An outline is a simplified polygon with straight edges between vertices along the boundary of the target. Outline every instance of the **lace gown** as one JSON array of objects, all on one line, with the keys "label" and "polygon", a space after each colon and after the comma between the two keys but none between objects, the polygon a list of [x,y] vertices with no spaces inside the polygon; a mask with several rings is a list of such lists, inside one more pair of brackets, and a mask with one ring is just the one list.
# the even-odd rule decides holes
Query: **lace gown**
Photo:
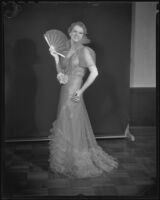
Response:
[{"label": "lace gown", "polygon": [[84,48],[88,49],[94,60],[95,58],[94,52],[91,48],[82,46],[70,57],[62,60],[61,65],[61,71],[68,75],[69,79],[67,84],[61,86],[60,100],[58,108],[57,119],[53,122],[52,127],[50,130],[51,134],[49,137],[49,164],[51,171],[57,174],[62,174],[66,176],[79,178],[92,177],[102,175],[103,172],[109,172],[118,166],[117,162],[114,158],[103,151],[101,147],[97,144],[83,99],[83,95],[78,103],[71,100],[73,94],[76,90],[81,88],[83,82],[83,78],[86,71],[90,64],[84,58],[83,54]]}]

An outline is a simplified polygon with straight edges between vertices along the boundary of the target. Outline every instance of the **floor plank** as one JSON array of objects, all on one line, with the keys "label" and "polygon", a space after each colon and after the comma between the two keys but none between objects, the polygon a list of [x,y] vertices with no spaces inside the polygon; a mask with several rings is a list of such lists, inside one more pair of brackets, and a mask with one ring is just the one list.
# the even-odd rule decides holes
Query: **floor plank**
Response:
[{"label": "floor plank", "polygon": [[142,129],[138,130],[134,129],[132,133],[135,137],[136,140],[133,142],[126,139],[110,139],[98,140],[99,145],[107,152],[118,159],[119,164],[119,168],[113,172],[108,174],[108,176],[82,179],[69,179],[57,177],[49,170],[48,159],[49,154],[48,149],[48,142],[40,142],[34,143],[30,142],[26,143],[7,143],[5,150],[5,164],[4,175],[5,173],[4,186],[5,190],[3,195],[10,196],[26,196],[30,195],[41,196],[46,196],[48,195],[53,196],[55,195],[74,196],[78,195],[95,196],[156,196],[157,192],[157,177],[156,166],[157,162],[156,157],[156,132],[152,130]]}]

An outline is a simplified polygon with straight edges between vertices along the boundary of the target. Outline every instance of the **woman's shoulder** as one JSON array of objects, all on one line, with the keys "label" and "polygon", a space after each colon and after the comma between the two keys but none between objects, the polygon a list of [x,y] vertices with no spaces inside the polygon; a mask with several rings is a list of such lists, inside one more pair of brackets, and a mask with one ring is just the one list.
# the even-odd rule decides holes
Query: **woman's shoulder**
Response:
[{"label": "woman's shoulder", "polygon": [[83,50],[81,54],[84,60],[85,57],[86,59],[87,57],[87,59],[91,56],[94,61],[96,60],[96,56],[95,52],[92,48],[87,46],[83,46],[82,50]]},{"label": "woman's shoulder", "polygon": [[95,52],[91,47],[87,46],[84,46],[83,44],[83,48],[82,48],[84,53],[88,53],[95,54]]}]

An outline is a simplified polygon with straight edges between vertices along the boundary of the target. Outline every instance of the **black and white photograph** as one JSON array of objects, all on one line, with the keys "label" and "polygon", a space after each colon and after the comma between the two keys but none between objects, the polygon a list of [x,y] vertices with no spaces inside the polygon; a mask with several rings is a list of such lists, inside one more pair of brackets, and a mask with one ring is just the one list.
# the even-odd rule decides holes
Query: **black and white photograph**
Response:
[{"label": "black and white photograph", "polygon": [[1,199],[24,199],[32,197],[54,198],[65,198],[86,199],[94,197],[109,197],[146,198],[158,198],[158,169],[158,120],[157,113],[159,109],[157,105],[157,66],[159,67],[159,1],[126,2],[122,1],[95,1],[91,2],[73,1],[1,1],[2,15],[2,52],[3,58],[2,71],[4,75],[3,79],[4,125],[2,136],[2,167],[1,172],[2,176]]}]

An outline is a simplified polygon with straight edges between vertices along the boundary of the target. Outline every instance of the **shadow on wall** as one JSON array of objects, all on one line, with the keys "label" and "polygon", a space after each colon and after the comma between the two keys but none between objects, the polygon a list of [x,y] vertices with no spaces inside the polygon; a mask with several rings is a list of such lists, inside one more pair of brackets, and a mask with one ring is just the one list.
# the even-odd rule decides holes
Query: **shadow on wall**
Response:
[{"label": "shadow on wall", "polygon": [[8,122],[7,127],[7,137],[31,136],[36,129],[35,120],[35,95],[37,87],[36,82],[36,78],[35,73],[33,69],[33,67],[36,62],[38,58],[36,50],[36,46],[34,42],[31,40],[26,38],[22,38],[24,39],[17,40],[13,49],[13,54],[14,76],[14,81],[12,86],[11,87],[11,93],[13,94],[8,97],[11,99],[9,99],[7,107],[8,107],[6,115],[7,115]]}]

